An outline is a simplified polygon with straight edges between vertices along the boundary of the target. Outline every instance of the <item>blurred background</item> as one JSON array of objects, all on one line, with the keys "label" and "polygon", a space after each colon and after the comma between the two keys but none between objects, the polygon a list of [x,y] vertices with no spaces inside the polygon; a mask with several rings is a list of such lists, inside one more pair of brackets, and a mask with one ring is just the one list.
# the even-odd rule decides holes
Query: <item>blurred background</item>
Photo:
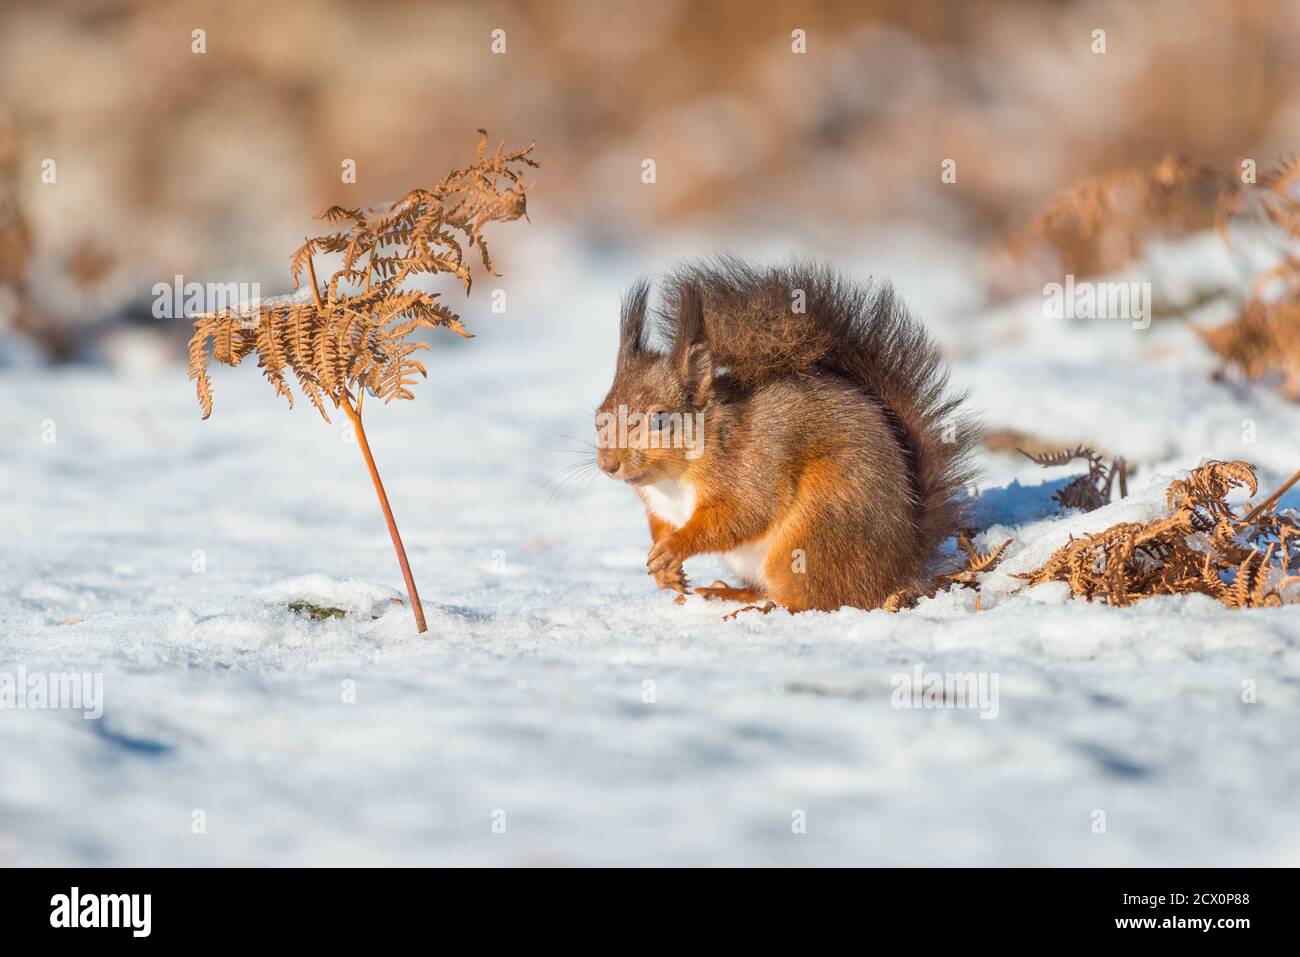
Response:
[{"label": "blurred background", "polygon": [[[1025,235],[1055,195],[1093,174],[1180,157],[1193,169],[1230,170],[1246,156],[1265,166],[1297,142],[1300,123],[1300,7],[1289,1],[1171,0],[1144,3],[1031,0],[949,3],[908,0],[610,3],[588,0],[502,3],[81,0],[7,0],[0,12],[0,322],[10,362],[18,349],[43,361],[138,359],[154,336],[176,355],[185,333],[151,318],[152,285],[182,273],[187,280],[260,281],[267,295],[287,286],[286,257],[315,226],[309,216],[329,204],[386,200],[468,161],[480,126],[514,146],[536,138],[539,158],[553,160],[530,199],[532,219],[552,240],[565,227],[566,258],[606,255],[679,234],[689,244],[759,237],[782,249],[833,249],[900,224],[940,239],[928,268],[950,272],[954,254],[975,256],[967,299],[995,301],[1039,285],[1052,238]],[[1214,188],[1206,188],[1176,212],[1075,250],[1077,272],[1116,267],[1152,229],[1165,234],[1204,228],[1213,217]],[[514,238],[497,243],[502,273],[510,276]],[[640,181],[646,158],[656,161],[653,189]],[[341,182],[341,163],[356,161],[356,184]],[[44,161],[54,160],[57,183],[43,182]],[[794,53],[794,30],[804,30],[806,54]],[[493,53],[493,30],[503,30],[504,53]],[[944,160],[953,160],[956,182],[941,178]],[[202,30],[206,53],[194,53],[194,30]]]},{"label": "blurred background", "polygon": [[[1162,509],[1167,478],[1207,457],[1250,460],[1269,491],[1300,467],[1300,260],[1292,260],[1284,309],[1250,310],[1254,279],[1300,235],[1300,204],[1253,224],[1238,194],[1257,172],[1261,191],[1300,182],[1300,164],[1266,188],[1266,175],[1300,143],[1300,3],[1295,0],[799,0],[551,0],[534,3],[2,0],[0,11],[0,654],[46,671],[108,671],[105,720],[33,711],[0,723],[0,862],[42,863],[534,862],[1171,864],[1296,862],[1297,609],[1233,610],[1182,599],[1126,610],[1010,592],[1003,608],[954,589],[917,614],[852,612],[725,624],[702,602],[676,607],[645,578],[646,521],[631,492],[594,470],[592,412],[611,380],[621,290],[679,258],[724,248],[769,261],[800,254],[892,282],[941,343],[988,434],[976,498],[979,548],[1066,539],[1053,492],[1070,478],[1017,454],[1086,444],[1128,463],[1133,499],[1099,521]],[[470,297],[446,274],[430,279],[477,339],[436,332],[416,401],[366,405],[367,426],[437,640],[414,643],[407,613],[350,621],[300,619],[277,599],[309,579],[383,594],[402,580],[348,422],[325,426],[305,400],[290,413],[252,364],[213,369],[214,416],[203,423],[185,367],[188,320],[154,317],[160,283],[256,283],[265,297],[290,290],[289,254],[327,227],[313,213],[392,200],[473,161],[480,128],[541,160],[523,219],[486,228],[500,279],[477,272]],[[1006,673],[1005,719],[917,721],[884,705],[889,677],[905,660],[943,671]],[[1069,275],[1147,284],[1150,325],[1051,314],[1043,286]],[[362,706],[338,708],[338,682],[362,676]],[[787,843],[791,808],[812,808],[810,835]],[[645,676],[661,677],[659,714],[641,718]],[[509,807],[513,843],[488,833],[489,811]],[[1242,678],[1260,679],[1260,707],[1242,707]],[[1113,814],[1109,837],[1089,830],[1092,808]],[[208,838],[191,833],[192,808],[213,814]],[[701,557],[697,582],[725,573]]]}]

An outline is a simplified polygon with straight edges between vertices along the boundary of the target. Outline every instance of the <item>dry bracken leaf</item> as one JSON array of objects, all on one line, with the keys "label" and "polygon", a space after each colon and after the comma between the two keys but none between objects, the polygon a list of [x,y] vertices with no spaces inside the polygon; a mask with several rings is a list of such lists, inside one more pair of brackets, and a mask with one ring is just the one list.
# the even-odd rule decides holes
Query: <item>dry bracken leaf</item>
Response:
[{"label": "dry bracken leaf", "polygon": [[1281,590],[1292,577],[1300,556],[1292,556],[1289,545],[1300,533],[1295,515],[1272,512],[1248,523],[1225,500],[1232,488],[1247,488],[1253,496],[1258,487],[1253,466],[1241,461],[1211,461],[1192,471],[1186,479],[1172,481],[1167,494],[1171,515],[1147,522],[1120,523],[1098,533],[1071,540],[1034,571],[1016,576],[1034,584],[1050,581],[1065,581],[1075,596],[1122,606],[1153,595],[1204,593],[1233,608],[1277,606],[1283,602]]},{"label": "dry bracken leaf", "polygon": [[[394,203],[366,209],[331,206],[317,218],[346,228],[307,240],[290,256],[290,272],[296,290],[306,278],[312,290],[310,301],[299,297],[259,304],[246,312],[197,315],[189,350],[189,371],[205,419],[212,411],[211,384],[206,370],[209,360],[234,365],[253,352],[275,391],[293,404],[286,369],[320,414],[329,422],[328,410],[368,393],[386,402],[414,397],[409,387],[420,377],[428,377],[425,366],[410,356],[428,344],[403,341],[418,329],[444,328],[463,338],[472,338],[458,315],[434,294],[406,286],[407,281],[422,274],[446,274],[458,279],[468,293],[473,277],[463,250],[477,247],[484,270],[494,272],[481,230],[488,224],[526,217],[526,170],[540,166],[530,155],[533,145],[507,152],[502,142],[493,152],[483,132],[473,165],[449,173],[431,189],[414,189]],[[317,254],[343,253],[343,265],[319,286],[315,272]]]},{"label": "dry bracken leaf", "polygon": [[1244,201],[1234,207],[1233,216],[1256,216],[1282,233],[1282,261],[1256,277],[1251,296],[1232,321],[1214,328],[1196,330],[1204,341],[1222,360],[1222,371],[1232,371],[1251,381],[1273,379],[1281,393],[1292,401],[1300,401],[1300,261],[1288,247],[1300,238],[1300,160],[1293,158],[1279,162],[1248,194],[1256,202],[1249,208]]},{"label": "dry bracken leaf", "polygon": [[1087,512],[1101,507],[1111,501],[1113,488],[1118,477],[1121,498],[1126,494],[1127,478],[1127,466],[1123,458],[1115,457],[1108,469],[1100,455],[1089,446],[1080,445],[1073,449],[1033,454],[1020,448],[1021,453],[1044,468],[1053,468],[1063,466],[1080,459],[1088,464],[1088,473],[1075,479],[1057,491],[1054,497],[1062,508],[1075,508]]}]

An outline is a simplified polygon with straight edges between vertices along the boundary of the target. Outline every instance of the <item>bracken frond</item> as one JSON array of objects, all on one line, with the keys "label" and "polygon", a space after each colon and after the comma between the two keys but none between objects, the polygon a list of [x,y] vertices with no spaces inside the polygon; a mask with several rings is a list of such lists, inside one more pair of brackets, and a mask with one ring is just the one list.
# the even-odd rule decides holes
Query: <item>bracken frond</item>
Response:
[{"label": "bracken frond", "polygon": [[1127,466],[1122,458],[1114,458],[1108,470],[1102,457],[1089,446],[1080,445],[1073,449],[1032,454],[1020,448],[1021,454],[1045,468],[1061,467],[1077,460],[1087,462],[1088,473],[1069,482],[1055,493],[1054,497],[1061,507],[1090,511],[1109,504],[1117,477],[1121,498],[1126,494]]},{"label": "bracken frond", "polygon": [[1225,171],[1172,154],[1155,163],[1116,169],[1088,178],[1052,199],[1032,223],[1009,238],[1002,251],[1022,269],[1042,260],[1050,262],[1053,277],[1070,274],[1080,277],[1115,271],[1134,259],[1154,239],[1179,236],[1213,227],[1221,230],[1238,202],[1242,186],[1232,170]]},{"label": "bracken frond", "polygon": [[1216,327],[1195,329],[1206,344],[1221,359],[1220,375],[1231,371],[1250,381],[1271,380],[1290,401],[1300,401],[1300,259],[1293,252],[1295,242],[1300,239],[1300,158],[1282,158],[1250,191],[1251,206],[1241,202],[1233,212],[1233,216],[1254,218],[1282,233],[1281,262],[1261,272],[1253,281],[1251,297],[1242,305],[1234,319]]},{"label": "bracken frond", "polygon": [[1121,523],[1095,534],[1068,541],[1035,571],[1014,576],[1035,584],[1050,581],[1065,581],[1075,596],[1122,606],[1153,595],[1203,593],[1233,608],[1275,606],[1283,603],[1282,592],[1296,564],[1287,544],[1300,535],[1300,525],[1293,513],[1272,512],[1249,521],[1225,501],[1233,488],[1247,488],[1252,495],[1258,490],[1254,467],[1243,461],[1211,461],[1170,484],[1166,497],[1172,514],[1146,522]]},{"label": "bracken frond", "polygon": [[396,202],[373,208],[328,207],[317,218],[342,227],[341,231],[308,238],[289,258],[294,289],[318,281],[314,273],[317,255],[342,253],[343,264],[306,298],[301,293],[249,307],[248,311],[197,315],[189,350],[189,377],[194,383],[204,419],[213,411],[208,369],[210,359],[234,366],[253,352],[272,387],[293,405],[288,375],[328,422],[328,411],[368,391],[386,401],[414,398],[410,386],[428,370],[411,355],[428,344],[404,341],[419,329],[445,328],[461,337],[471,337],[456,312],[439,300],[438,294],[407,287],[407,282],[422,274],[448,274],[470,291],[473,276],[463,250],[478,247],[484,268],[493,272],[481,232],[488,224],[526,217],[525,172],[541,165],[531,157],[532,145],[508,152],[502,143],[491,151],[483,131],[473,165],[447,173],[432,189],[413,189]]},{"label": "bracken frond", "polygon": [[202,418],[206,419],[212,414],[213,402],[210,379],[207,373],[208,358],[207,351],[207,342],[210,337],[213,320],[201,320],[196,321],[196,330],[189,344],[188,378],[195,382],[197,396],[202,412]]}]

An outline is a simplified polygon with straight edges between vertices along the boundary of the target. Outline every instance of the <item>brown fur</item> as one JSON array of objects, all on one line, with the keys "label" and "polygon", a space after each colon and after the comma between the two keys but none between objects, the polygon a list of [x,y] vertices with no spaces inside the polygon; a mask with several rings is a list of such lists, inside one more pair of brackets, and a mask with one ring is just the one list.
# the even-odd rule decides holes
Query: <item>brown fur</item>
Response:
[{"label": "brown fur", "polygon": [[[960,399],[946,395],[946,374],[937,347],[891,292],[852,283],[824,267],[800,264],[766,269],[728,258],[681,268],[667,280],[658,326],[669,344],[666,353],[647,345],[648,283],[637,284],[624,301],[616,378],[600,412],[700,412],[704,425],[703,455],[692,460],[682,448],[651,448],[646,440],[599,450],[601,468],[633,485],[648,506],[653,543],[647,565],[660,587],[688,591],[681,562],[698,553],[722,553],[767,540],[766,561],[739,589],[701,589],[707,597],[774,600],[793,611],[851,606],[874,609],[899,589],[923,589],[937,547],[961,525],[960,494],[970,472],[965,460],[977,436],[973,425],[955,415]],[[689,486],[694,490],[693,511],[680,527],[652,509],[658,501]],[[801,289],[805,309],[792,308]]]}]

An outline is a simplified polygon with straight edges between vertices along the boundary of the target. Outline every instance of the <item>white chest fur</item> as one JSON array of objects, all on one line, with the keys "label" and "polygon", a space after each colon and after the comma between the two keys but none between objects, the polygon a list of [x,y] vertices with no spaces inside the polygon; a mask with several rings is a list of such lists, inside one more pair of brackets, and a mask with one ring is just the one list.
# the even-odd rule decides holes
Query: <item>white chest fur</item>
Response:
[{"label": "white chest fur", "polygon": [[[665,479],[640,489],[650,510],[675,527],[683,526],[694,511],[696,500],[695,489],[690,483]],[[760,586],[766,583],[764,572],[770,541],[766,536],[746,543],[722,555],[724,560],[745,583]]]},{"label": "white chest fur", "polygon": [[758,586],[766,585],[767,581],[764,571],[770,544],[769,538],[765,537],[751,541],[723,554],[723,558],[732,569],[745,583]]},{"label": "white chest fur", "polygon": [[662,479],[656,483],[641,487],[648,507],[658,516],[676,527],[681,527],[690,518],[695,506],[695,489],[689,482]]}]

